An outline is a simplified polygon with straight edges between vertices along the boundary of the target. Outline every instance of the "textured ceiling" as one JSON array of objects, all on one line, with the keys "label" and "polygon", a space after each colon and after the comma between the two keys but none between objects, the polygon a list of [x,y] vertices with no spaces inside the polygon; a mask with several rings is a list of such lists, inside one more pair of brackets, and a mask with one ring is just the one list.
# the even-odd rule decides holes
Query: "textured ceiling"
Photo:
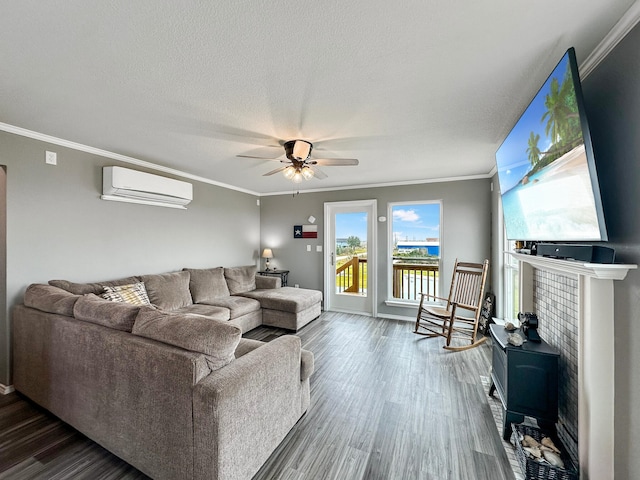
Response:
[{"label": "textured ceiling", "polygon": [[[524,2],[510,0],[312,1],[308,0],[198,1],[1,1],[0,6],[0,122],[134,158],[262,194],[437,179],[488,174],[494,166],[494,153],[521,112],[568,47],[575,46],[579,63],[585,59],[632,4],[634,0],[540,0]],[[235,157],[239,154],[272,153],[279,140],[302,138],[313,142],[316,156],[359,158],[358,167],[322,167],[328,178],[294,185],[279,175],[261,176],[279,165],[272,161]]]}]

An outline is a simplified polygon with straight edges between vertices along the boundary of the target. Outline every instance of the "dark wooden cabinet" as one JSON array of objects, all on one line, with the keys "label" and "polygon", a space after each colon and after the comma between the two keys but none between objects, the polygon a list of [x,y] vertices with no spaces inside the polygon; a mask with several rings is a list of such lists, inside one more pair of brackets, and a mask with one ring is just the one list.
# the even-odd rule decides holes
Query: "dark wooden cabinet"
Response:
[{"label": "dark wooden cabinet", "polygon": [[[543,341],[539,343],[528,341],[518,348],[507,343],[507,333],[503,326],[492,324],[490,328],[493,344],[492,373],[492,384],[489,392],[490,396],[497,392],[503,406],[503,438],[507,440],[511,437],[511,422],[521,423],[526,415],[535,418],[542,429],[553,432],[558,418],[558,374],[559,352]],[[525,336],[520,330],[516,330],[520,335]]]}]

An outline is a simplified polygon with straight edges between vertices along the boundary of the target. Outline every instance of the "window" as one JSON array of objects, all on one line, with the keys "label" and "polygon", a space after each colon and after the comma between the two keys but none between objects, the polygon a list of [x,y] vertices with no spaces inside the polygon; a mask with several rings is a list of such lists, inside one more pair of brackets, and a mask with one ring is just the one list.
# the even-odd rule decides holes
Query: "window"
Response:
[{"label": "window", "polygon": [[442,246],[440,242],[441,202],[402,202],[404,203],[389,203],[389,248],[391,257],[390,266],[390,298],[395,300],[416,301],[420,299],[420,293],[428,293],[434,295],[439,295],[440,289],[439,278],[441,251]]},{"label": "window", "polygon": [[515,248],[515,242],[505,240],[505,247],[503,269],[503,291],[504,295],[503,302],[503,311],[504,319],[509,320],[517,319],[517,315],[519,311],[519,300],[520,296],[519,289],[520,284],[519,277],[519,261],[506,252],[513,252]]},{"label": "window", "polygon": [[501,304],[496,313],[506,320],[510,320],[517,319],[517,315],[519,311],[520,297],[520,282],[519,261],[506,252],[513,252],[515,249],[515,241],[509,241],[506,236],[506,230],[504,226],[504,220],[501,199],[498,203],[498,210],[499,226],[501,241],[498,246],[502,256],[502,267],[501,271],[502,289],[502,300],[498,299]]}]

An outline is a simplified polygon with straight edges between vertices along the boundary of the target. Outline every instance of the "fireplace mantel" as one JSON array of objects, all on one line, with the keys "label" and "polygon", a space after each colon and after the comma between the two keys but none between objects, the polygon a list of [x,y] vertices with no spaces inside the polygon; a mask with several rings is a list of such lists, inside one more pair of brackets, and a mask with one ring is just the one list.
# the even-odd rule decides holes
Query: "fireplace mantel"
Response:
[{"label": "fireplace mantel", "polygon": [[534,311],[533,288],[534,268],[577,278],[577,295],[579,299],[578,356],[578,446],[581,478],[587,479],[614,478],[614,412],[615,390],[614,299],[614,280],[625,280],[629,270],[636,269],[638,265],[606,264],[595,264],[508,252],[520,262],[520,311]]},{"label": "fireplace mantel", "polygon": [[520,261],[531,265],[536,268],[581,276],[593,277],[599,279],[624,280],[629,270],[636,269],[638,265],[620,264],[602,264],[588,263],[571,260],[564,260],[553,258],[509,252],[514,257]]}]

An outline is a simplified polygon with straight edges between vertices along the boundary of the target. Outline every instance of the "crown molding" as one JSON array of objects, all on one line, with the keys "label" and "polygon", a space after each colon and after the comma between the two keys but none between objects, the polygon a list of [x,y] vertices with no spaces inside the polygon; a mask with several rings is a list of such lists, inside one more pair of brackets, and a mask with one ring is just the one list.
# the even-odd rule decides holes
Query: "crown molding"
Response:
[{"label": "crown molding", "polygon": [[256,192],[220,182],[172,168],[166,167],[132,157],[120,154],[78,143],[41,133],[4,123],[0,123],[0,130],[10,133],[57,145],[95,155],[154,170],[176,176],[229,189],[257,196],[261,195]]},{"label": "crown molding", "polygon": [[308,189],[296,191],[295,184],[293,190],[266,193],[259,194],[262,196],[266,196],[291,195],[293,191],[294,195],[300,194],[328,192],[347,190],[404,186],[438,183],[483,179],[489,179],[494,175],[488,174],[481,174],[464,176],[448,177],[404,181],[370,184],[355,185],[339,187],[332,187],[316,189]]},{"label": "crown molding", "polygon": [[586,78],[607,56],[620,42],[640,21],[640,0],[637,0],[625,13],[599,44],[580,66],[580,74],[582,78]]},{"label": "crown molding", "polygon": [[[0,122],[0,130],[22,136],[91,154],[100,156],[180,177],[237,191],[260,197],[265,196],[290,195],[291,191],[285,191],[265,193],[261,193],[227,184],[172,168],[166,167],[131,157],[52,136]],[[360,185],[304,190],[296,193],[313,193],[333,191],[399,186],[469,180],[490,178],[494,175],[490,173],[475,175],[417,180]]]}]

